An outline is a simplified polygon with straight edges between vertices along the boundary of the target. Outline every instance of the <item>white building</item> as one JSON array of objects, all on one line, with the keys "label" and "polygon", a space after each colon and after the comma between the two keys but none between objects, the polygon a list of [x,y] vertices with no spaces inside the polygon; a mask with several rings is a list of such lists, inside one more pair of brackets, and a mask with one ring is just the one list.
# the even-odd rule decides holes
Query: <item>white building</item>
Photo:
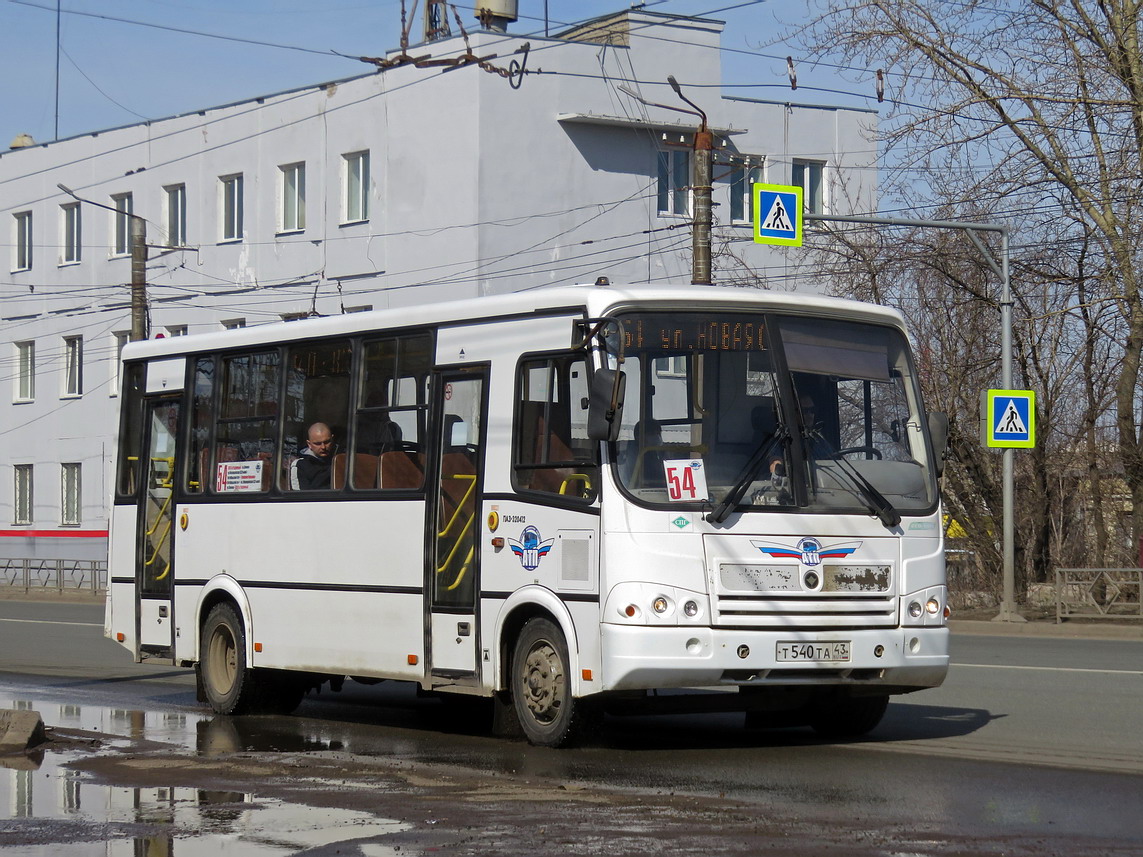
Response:
[{"label": "white building", "polygon": [[874,112],[721,96],[720,22],[629,9],[548,39],[485,31],[469,34],[470,63],[463,38],[450,38],[409,49],[412,57],[457,61],[458,66],[393,64],[353,78],[6,152],[0,155],[0,220],[8,225],[7,274],[0,289],[0,362],[10,393],[0,395],[0,558],[97,558],[105,555],[110,461],[116,427],[117,355],[130,330],[130,212],[147,220],[148,335],[179,335],[236,326],[585,282],[691,281],[691,147],[697,117],[647,106],[623,91],[638,91],[649,101],[686,107],[665,84],[674,75],[688,97],[706,111],[715,134],[714,281],[732,285],[758,285],[784,277],[784,251],[752,243],[749,181],[806,185],[808,207],[845,213],[874,209],[875,179]]}]

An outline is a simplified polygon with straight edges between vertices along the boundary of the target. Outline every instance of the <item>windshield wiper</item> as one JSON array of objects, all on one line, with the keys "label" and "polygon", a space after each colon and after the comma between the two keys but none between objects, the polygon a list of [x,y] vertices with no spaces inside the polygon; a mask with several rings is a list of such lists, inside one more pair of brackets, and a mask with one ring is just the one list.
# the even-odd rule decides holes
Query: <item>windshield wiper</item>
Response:
[{"label": "windshield wiper", "polygon": [[902,520],[900,515],[892,504],[845,458],[837,455],[837,451],[818,430],[805,433],[807,438],[819,441],[831,453],[831,460],[836,461],[839,466],[836,472],[844,476],[864,502],[868,510],[888,528],[896,527]]},{"label": "windshield wiper", "polygon": [[706,516],[706,520],[713,523],[722,523],[732,510],[738,505],[746,491],[755,480],[762,463],[767,460],[767,456],[777,443],[788,439],[790,433],[783,427],[765,443],[760,445],[746,465],[723,501]]}]

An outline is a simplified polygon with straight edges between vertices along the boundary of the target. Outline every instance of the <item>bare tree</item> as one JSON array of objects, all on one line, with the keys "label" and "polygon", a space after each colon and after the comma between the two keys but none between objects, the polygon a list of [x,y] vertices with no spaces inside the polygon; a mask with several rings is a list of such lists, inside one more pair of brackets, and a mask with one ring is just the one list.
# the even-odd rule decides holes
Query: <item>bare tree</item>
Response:
[{"label": "bare tree", "polygon": [[[879,127],[886,155],[883,188],[887,197],[927,218],[1008,220],[1013,230],[1013,283],[1017,304],[1016,353],[1020,381],[1039,390],[1041,447],[1017,459],[1022,496],[1036,498],[1020,508],[1018,565],[1030,579],[1043,579],[1052,564],[1076,557],[1075,544],[1090,544],[1099,562],[1127,561],[1143,533],[1143,450],[1138,403],[1143,357],[1143,294],[1140,281],[1140,180],[1143,176],[1143,50],[1139,38],[1141,1],[1035,0],[1005,4],[958,0],[821,0],[817,15],[793,34],[807,51],[864,68],[887,70],[891,108]],[[929,396],[953,398],[958,385],[974,394],[996,381],[985,331],[995,328],[995,289],[948,240],[917,235],[903,237],[892,254],[873,254],[883,266],[862,288],[883,301],[888,270],[901,273],[898,300],[955,375],[929,387]],[[982,552],[995,537],[995,463],[955,420],[952,445],[956,459],[945,492],[951,513],[973,526]],[[949,401],[951,414],[973,415],[974,402]],[[1129,513],[1122,531],[1116,505],[1124,500]]]}]

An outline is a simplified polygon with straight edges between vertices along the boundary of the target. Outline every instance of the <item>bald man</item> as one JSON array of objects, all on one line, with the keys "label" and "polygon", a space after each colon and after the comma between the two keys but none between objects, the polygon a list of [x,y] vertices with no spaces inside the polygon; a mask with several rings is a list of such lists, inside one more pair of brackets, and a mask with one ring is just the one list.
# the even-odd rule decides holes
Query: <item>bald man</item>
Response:
[{"label": "bald man", "polygon": [[316,422],[308,428],[306,447],[302,452],[296,465],[299,488],[304,490],[329,489],[331,484],[331,467],[334,449],[332,432],[328,426],[321,422]]}]

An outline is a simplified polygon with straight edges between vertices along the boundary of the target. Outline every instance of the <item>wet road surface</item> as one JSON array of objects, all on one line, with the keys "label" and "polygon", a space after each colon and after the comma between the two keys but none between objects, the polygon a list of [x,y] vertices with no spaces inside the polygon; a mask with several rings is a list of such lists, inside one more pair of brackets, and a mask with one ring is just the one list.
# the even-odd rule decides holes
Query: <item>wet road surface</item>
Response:
[{"label": "wet road surface", "polygon": [[[347,685],[343,694],[307,699],[294,717],[216,718],[196,704],[188,671],[105,660],[71,670],[13,673],[8,625],[0,627],[0,706],[39,709],[56,738],[38,767],[0,769],[0,855],[208,854],[251,855],[534,854],[639,854],[643,853],[929,855],[990,854],[1136,855],[1143,852],[1143,745],[1137,719],[1143,692],[1139,643],[975,639],[958,643],[957,663],[946,687],[894,701],[884,722],[866,742],[839,745],[820,742],[808,730],[746,731],[740,715],[611,718],[584,748],[560,751],[538,749],[481,734],[469,708],[419,697],[407,687]],[[38,626],[78,634],[82,627]]]}]

